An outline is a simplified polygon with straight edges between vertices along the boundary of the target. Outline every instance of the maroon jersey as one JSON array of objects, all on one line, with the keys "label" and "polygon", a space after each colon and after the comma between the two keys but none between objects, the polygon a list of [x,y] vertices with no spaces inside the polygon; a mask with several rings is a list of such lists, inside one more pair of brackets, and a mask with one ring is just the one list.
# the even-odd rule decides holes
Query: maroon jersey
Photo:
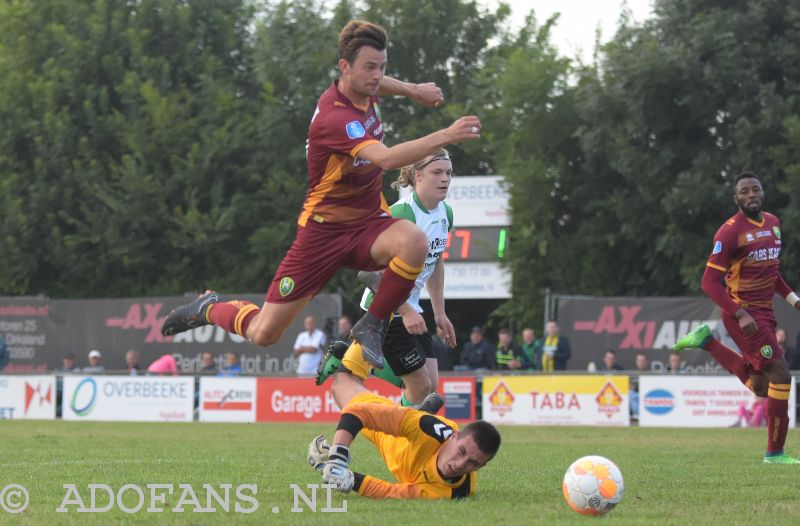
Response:
[{"label": "maroon jersey", "polygon": [[763,212],[761,222],[750,219],[740,211],[721,226],[715,235],[712,253],[707,262],[708,266],[726,273],[727,291],[733,301],[743,307],[772,307],[775,293],[775,282],[779,275],[779,258],[781,250],[781,239],[780,222],[776,216]]},{"label": "maroon jersey", "polygon": [[381,193],[382,179],[382,170],[368,161],[358,158],[358,152],[366,146],[383,141],[384,134],[377,97],[371,98],[369,105],[364,107],[357,106],[339,91],[337,79],[321,96],[309,128],[307,147],[308,185],[306,198],[297,224],[304,227],[309,219],[321,223],[352,223],[374,216],[382,210],[388,214],[388,206]]}]

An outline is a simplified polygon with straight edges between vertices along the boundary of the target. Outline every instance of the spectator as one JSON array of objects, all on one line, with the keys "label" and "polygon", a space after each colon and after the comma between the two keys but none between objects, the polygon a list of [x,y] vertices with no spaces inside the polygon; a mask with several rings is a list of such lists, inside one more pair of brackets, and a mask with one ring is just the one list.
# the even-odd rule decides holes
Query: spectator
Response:
[{"label": "spectator", "polygon": [[105,371],[104,366],[99,363],[102,357],[100,352],[97,350],[93,350],[88,353],[89,366],[83,368],[83,373],[96,374],[103,374]]},{"label": "spectator", "polygon": [[650,372],[650,364],[648,356],[643,352],[638,352],[635,359],[636,370],[639,372]]},{"label": "spectator", "polygon": [[756,397],[750,409],[748,410],[744,401],[740,404],[736,422],[729,427],[739,427],[743,425],[750,427],[765,427],[767,424],[767,416],[766,411],[767,401],[767,397]]},{"label": "spectator", "polygon": [[138,364],[139,355],[138,351],[134,350],[128,350],[125,355],[126,365],[129,375],[134,376],[140,374],[141,369]]},{"label": "spectator", "polygon": [[496,369],[495,356],[495,350],[490,343],[485,340],[484,336],[483,327],[476,326],[471,329],[470,341],[465,344],[461,356],[461,365],[473,370],[482,369]]},{"label": "spectator", "polygon": [[201,354],[201,373],[206,374],[216,374],[218,371],[217,365],[211,352],[206,351]]},{"label": "spectator", "polygon": [[218,376],[231,377],[240,376],[243,372],[239,362],[238,356],[233,352],[230,351],[226,353],[226,366],[218,372]]},{"label": "spectator", "polygon": [[542,349],[536,347],[535,332],[533,328],[524,328],[522,334],[522,340],[523,342],[521,346],[522,356],[522,368],[525,369],[536,370],[541,368],[541,357],[536,353]]},{"label": "spectator", "polygon": [[0,336],[0,370],[1,372],[10,361],[10,352],[7,345],[6,341],[4,337]]},{"label": "spectator", "polygon": [[682,364],[682,360],[680,354],[676,352],[672,352],[669,357],[669,365],[666,370],[672,374],[682,374],[681,366]]},{"label": "spectator", "polygon": [[784,356],[790,370],[800,369],[800,355],[797,348],[789,347],[787,344],[787,335],[785,329],[776,329],[776,339],[778,344],[781,348],[783,350]]},{"label": "spectator", "polygon": [[[640,404],[639,381],[639,376],[632,376],[630,382],[630,389],[629,393],[631,417],[635,419],[639,419]],[[636,354],[635,362],[636,370],[640,373],[646,373],[650,371],[650,364],[648,356],[643,351]]]},{"label": "spectator", "polygon": [[171,375],[176,376],[178,375],[176,362],[172,354],[164,354],[150,365],[147,371],[147,373],[161,376],[166,375]]},{"label": "spectator", "polygon": [[546,337],[539,339],[541,350],[541,368],[543,371],[566,370],[566,363],[571,357],[571,348],[568,339],[560,334],[560,330],[556,321],[549,321],[546,325]]},{"label": "spectator", "polygon": [[599,370],[601,372],[612,372],[623,371],[624,369],[621,365],[616,362],[616,354],[614,350],[609,349],[606,352]]},{"label": "spectator", "polygon": [[351,340],[350,333],[352,329],[352,320],[348,316],[344,315],[339,318],[338,323],[338,334],[336,340],[347,342]]},{"label": "spectator", "polygon": [[320,362],[322,358],[326,339],[325,333],[315,327],[315,318],[309,315],[305,318],[304,323],[305,330],[298,335],[294,345],[293,356],[298,358],[296,372],[298,376],[315,376]]},{"label": "spectator", "polygon": [[62,366],[56,370],[56,372],[63,373],[80,373],[80,368],[76,366],[75,367],[74,356],[72,353],[68,353],[68,354],[62,357]]},{"label": "spectator", "polygon": [[441,328],[437,327],[436,332],[432,339],[434,353],[437,359],[437,363],[439,371],[452,371],[455,364],[455,354],[453,348],[446,344],[444,340],[444,333]]},{"label": "spectator", "polygon": [[522,366],[522,351],[513,341],[510,331],[506,328],[501,328],[498,333],[498,342],[495,354],[495,360],[498,370],[519,370]]}]

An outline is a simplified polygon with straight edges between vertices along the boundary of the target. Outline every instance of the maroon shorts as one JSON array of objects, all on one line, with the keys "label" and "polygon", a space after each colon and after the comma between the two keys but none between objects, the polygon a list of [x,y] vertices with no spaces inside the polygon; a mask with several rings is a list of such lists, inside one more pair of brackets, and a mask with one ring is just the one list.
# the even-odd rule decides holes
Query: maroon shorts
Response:
[{"label": "maroon shorts", "polygon": [[378,270],[385,267],[375,263],[370,256],[370,249],[379,235],[393,224],[397,219],[383,213],[355,224],[316,223],[310,220],[305,227],[298,227],[296,238],[278,268],[267,292],[266,301],[273,303],[287,303],[318,294],[340,268],[351,268],[361,270]]},{"label": "maroon shorts", "polygon": [[739,327],[739,321],[734,317],[723,312],[722,321],[727,331],[741,351],[746,361],[752,366],[755,371],[761,371],[764,365],[774,360],[782,360],[783,352],[777,341],[775,333],[776,323],[773,310],[766,308],[750,308],[746,311],[753,317],[758,327],[757,332],[751,336],[746,336]]}]

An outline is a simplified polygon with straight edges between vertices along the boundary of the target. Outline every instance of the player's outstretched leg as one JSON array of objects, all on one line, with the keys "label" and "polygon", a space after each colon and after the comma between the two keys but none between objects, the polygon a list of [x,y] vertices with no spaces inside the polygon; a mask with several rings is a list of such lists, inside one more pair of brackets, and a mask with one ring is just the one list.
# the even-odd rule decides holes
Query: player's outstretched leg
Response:
[{"label": "player's outstretched leg", "polygon": [[693,348],[702,349],[708,351],[715,360],[729,372],[737,376],[740,380],[748,389],[753,390],[751,375],[753,372],[746,361],[740,354],[726,346],[721,342],[714,338],[710,328],[706,325],[702,324],[678,340],[673,348],[677,352]]},{"label": "player's outstretched leg", "polygon": [[678,352],[683,350],[692,348],[705,349],[705,347],[713,338],[712,332],[708,326],[703,324],[694,329],[678,340],[674,346],[674,350]]},{"label": "player's outstretched leg", "polygon": [[315,379],[316,385],[321,385],[332,375],[342,367],[342,360],[350,344],[343,341],[334,341],[329,346],[318,367]]},{"label": "player's outstretched leg", "polygon": [[219,302],[219,297],[217,293],[213,291],[206,291],[206,293],[189,303],[178,307],[169,314],[162,325],[161,331],[164,336],[171,336],[192,329],[210,324],[207,318],[206,313],[209,306]]}]

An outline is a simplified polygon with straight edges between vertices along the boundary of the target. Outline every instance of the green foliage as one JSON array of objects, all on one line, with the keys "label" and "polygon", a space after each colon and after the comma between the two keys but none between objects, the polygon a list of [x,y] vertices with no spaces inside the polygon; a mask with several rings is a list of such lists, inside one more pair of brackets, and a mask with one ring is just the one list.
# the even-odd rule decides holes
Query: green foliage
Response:
[{"label": "green foliage", "polygon": [[[535,324],[542,318],[543,292],[615,295],[676,295],[699,292],[699,279],[715,228],[736,209],[731,202],[730,176],[747,168],[764,177],[769,209],[782,217],[785,232],[784,273],[796,285],[800,252],[790,240],[800,228],[800,211],[791,203],[800,190],[800,8],[794,3],[777,1],[660,0],[651,19],[636,26],[623,15],[618,33],[595,52],[596,62],[586,65],[558,54],[549,36],[557,17],[541,22],[532,13],[520,31],[507,30],[508,6],[489,11],[470,0],[267,1],[149,0],[133,3],[22,0],[0,3],[0,248],[1,293],[85,297],[178,293],[210,286],[226,290],[263,290],[295,234],[295,221],[306,190],[305,138],[317,97],[337,75],[336,35],[346,21],[359,16],[385,25],[390,37],[388,74],[404,80],[438,83],[448,103],[440,109],[424,109],[403,98],[386,99],[382,105],[389,145],[431,133],[465,114],[479,114],[484,124],[481,142],[453,147],[457,174],[505,174],[510,188],[513,222],[510,264],[515,298],[494,313],[495,323]],[[343,272],[328,287],[356,297],[360,293],[351,273]]]}]

